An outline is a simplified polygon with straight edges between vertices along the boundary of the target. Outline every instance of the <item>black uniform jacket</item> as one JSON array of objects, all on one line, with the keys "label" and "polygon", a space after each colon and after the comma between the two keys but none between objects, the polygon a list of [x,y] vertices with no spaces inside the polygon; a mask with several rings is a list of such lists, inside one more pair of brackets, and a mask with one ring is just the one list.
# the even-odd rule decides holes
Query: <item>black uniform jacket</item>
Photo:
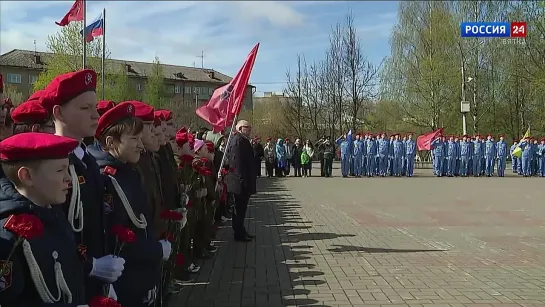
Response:
[{"label": "black uniform jacket", "polygon": [[179,180],[177,176],[177,166],[175,161],[174,156],[170,143],[166,143],[168,144],[161,146],[158,152],[159,160],[162,193],[164,205],[165,209],[175,209],[180,207]]},{"label": "black uniform jacket", "polygon": [[55,277],[53,253],[57,252],[58,256],[57,260],[61,265],[65,281],[72,292],[72,303],[68,304],[62,299],[56,304],[47,304],[41,299],[31,278],[27,261],[23,253],[22,243],[18,245],[7,264],[7,268],[0,279],[0,306],[5,307],[38,307],[42,306],[59,307],[71,307],[85,304],[83,265],[71,227],[60,207],[44,208],[35,205],[16,191],[9,179],[2,177],[0,181],[0,254],[1,264],[5,264],[17,238],[14,234],[4,229],[3,226],[11,214],[27,213],[37,217],[43,222],[43,235],[29,240],[34,257],[39,266],[49,290],[56,298],[58,294]]},{"label": "black uniform jacket", "polygon": [[[98,258],[112,253],[114,251],[108,249],[108,243],[106,240],[105,230],[109,227],[106,225],[103,199],[104,189],[104,183],[98,166],[94,157],[90,154],[86,152],[82,160],[72,153],[69,157],[70,163],[74,166],[80,185],[80,197],[83,207],[84,221],[83,230],[75,234],[76,242],[86,250],[85,265],[86,281],[85,279],[86,294],[89,298],[98,295],[103,295],[103,282],[95,278],[88,276],[92,269],[92,258]],[[62,206],[67,217],[70,200],[70,195],[68,195],[66,203]],[[75,221],[77,228],[79,221]]]},{"label": "black uniform jacket", "polygon": [[[162,260],[162,248],[152,229],[151,208],[148,204],[146,194],[142,187],[140,178],[134,166],[123,163],[101,149],[98,144],[88,148],[89,152],[96,158],[102,172],[107,165],[116,170],[114,177],[122,188],[130,204],[135,215],[139,218],[141,213],[145,215],[148,225],[146,229],[138,229],[130,220],[127,213],[108,176],[103,174],[106,191],[106,198],[110,198],[109,203],[112,211],[108,217],[108,224],[113,225],[121,225],[131,229],[135,232],[137,239],[135,243],[128,243],[124,245],[120,254],[126,261],[123,273],[114,285],[119,301],[122,305],[128,295],[140,299],[146,295],[148,291],[155,286],[160,277],[160,264]],[[115,244],[115,237],[110,237],[109,241]]]},{"label": "black uniform jacket", "polygon": [[256,194],[256,180],[257,174],[253,149],[248,139],[239,133],[237,133],[231,139],[227,153],[229,161],[229,166],[235,170],[229,173],[226,179],[227,188],[228,192],[236,194],[242,194],[247,193],[251,195]]}]

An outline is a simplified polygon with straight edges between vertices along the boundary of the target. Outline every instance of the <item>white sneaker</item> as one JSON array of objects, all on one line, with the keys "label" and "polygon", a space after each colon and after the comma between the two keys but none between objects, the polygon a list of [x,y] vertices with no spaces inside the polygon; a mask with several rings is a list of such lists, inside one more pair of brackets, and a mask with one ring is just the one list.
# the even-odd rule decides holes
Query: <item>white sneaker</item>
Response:
[{"label": "white sneaker", "polygon": [[192,273],[196,273],[200,271],[200,266],[196,265],[193,263],[191,263],[189,267],[187,269],[188,272]]}]

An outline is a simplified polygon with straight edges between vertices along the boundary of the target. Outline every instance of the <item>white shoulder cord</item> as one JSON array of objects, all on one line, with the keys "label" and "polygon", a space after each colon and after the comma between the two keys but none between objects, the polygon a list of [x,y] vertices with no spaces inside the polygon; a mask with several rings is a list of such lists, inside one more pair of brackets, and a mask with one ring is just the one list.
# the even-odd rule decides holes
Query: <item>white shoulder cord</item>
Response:
[{"label": "white shoulder cord", "polygon": [[[74,165],[69,165],[69,172],[71,177],[72,189],[68,213],[68,219],[71,226],[74,232],[81,232],[83,229],[83,206],[80,197],[80,190],[79,181]],[[75,228],[75,221],[79,219],[79,227]]]},{"label": "white shoulder cord", "polygon": [[123,190],[117,181],[113,176],[109,175],[108,175],[118,195],[121,200],[124,207],[129,217],[132,222],[137,228],[144,229],[147,227],[147,222],[145,216],[141,212],[140,217],[140,219],[137,218]]},{"label": "white shoulder cord", "polygon": [[56,282],[58,296],[55,298],[48,288],[40,268],[33,254],[30,244],[27,240],[23,240],[23,249],[24,255],[28,264],[31,277],[35,285],[37,291],[44,303],[52,304],[60,301],[64,294],[66,297],[66,303],[72,303],[72,294],[67,284],[63,274],[61,265],[57,260],[58,254],[55,250],[52,255],[55,262],[54,266],[55,278],[55,284]]}]

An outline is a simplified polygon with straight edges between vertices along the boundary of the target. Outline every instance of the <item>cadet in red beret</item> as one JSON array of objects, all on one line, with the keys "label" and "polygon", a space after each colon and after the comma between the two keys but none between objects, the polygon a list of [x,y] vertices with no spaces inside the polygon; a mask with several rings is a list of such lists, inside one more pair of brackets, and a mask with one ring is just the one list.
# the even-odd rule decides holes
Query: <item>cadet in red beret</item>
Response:
[{"label": "cadet in red beret", "polygon": [[96,128],[99,116],[96,109],[97,99],[95,91],[96,90],[97,74],[92,70],[87,69],[68,73],[56,77],[47,85],[40,98],[40,102],[51,115],[55,124],[57,135],[69,136],[76,139],[81,140],[86,137],[91,137],[95,135]]},{"label": "cadet in red beret", "polygon": [[[104,189],[99,167],[94,157],[89,154],[84,144],[80,144],[70,155],[70,164],[69,171],[72,179],[71,183],[72,187],[70,196],[63,207],[74,232],[76,241],[85,257],[84,267],[86,276],[85,293],[88,298],[103,294],[104,287],[114,283],[121,274],[124,262],[122,258],[116,258],[112,256],[113,250],[106,242],[105,237],[101,235],[110,231],[105,219],[109,209],[104,206]],[[94,137],[98,123],[99,115],[96,108],[97,104],[96,89],[97,75],[93,70],[86,69],[68,73],[56,77],[47,85],[38,101],[51,114],[57,135],[68,136],[81,142],[85,138]]]},{"label": "cadet in red beret", "polygon": [[[0,158],[5,177],[0,178],[0,183],[3,187],[13,185],[15,189],[3,189],[2,201],[3,215],[0,226],[5,232],[0,238],[0,259],[4,265],[8,265],[8,270],[3,270],[0,297],[3,306],[6,301],[9,306],[34,306],[57,305],[61,307],[86,305],[85,296],[82,290],[84,286],[84,276],[81,259],[76,252],[77,245],[70,235],[70,226],[67,220],[59,218],[52,205],[62,204],[66,199],[70,181],[68,170],[69,162],[68,155],[78,144],[77,140],[44,133],[22,133],[0,141]],[[18,229],[23,225],[28,236],[17,246]],[[58,294],[58,303],[37,288]],[[55,281],[66,286],[59,289],[54,288]],[[25,250],[24,254],[19,252],[11,253],[16,249]],[[34,259],[34,265],[29,265],[28,259]],[[62,260],[62,266],[58,266],[57,259]],[[38,281],[34,280],[36,275],[42,278]]]},{"label": "cadet in red beret", "polygon": [[102,100],[97,103],[97,111],[99,115],[102,115],[107,111],[111,109],[115,106],[115,102],[111,100]]},{"label": "cadet in red beret", "polygon": [[[123,272],[123,276],[114,284],[118,302],[124,306],[141,306],[157,283],[160,272],[160,262],[169,258],[171,251],[171,243],[166,240],[159,240],[152,225],[151,205],[147,201],[142,178],[147,182],[149,178],[139,177],[133,165],[139,161],[141,153],[144,149],[141,139],[144,126],[141,120],[135,116],[135,106],[129,102],[122,102],[104,113],[99,120],[96,137],[101,145],[90,146],[89,151],[97,160],[100,166],[105,186],[106,193],[109,197],[115,214],[110,214],[110,223],[134,230],[136,241],[127,245],[122,249],[120,254],[127,262],[127,267]],[[111,233],[110,242],[116,242],[116,235]]]},{"label": "cadet in red beret", "polygon": [[21,104],[14,109],[11,114],[11,117],[14,123],[13,128],[13,134],[28,132],[41,132],[53,134],[55,133],[55,128],[49,114],[45,108],[41,105],[37,99],[29,100]]}]

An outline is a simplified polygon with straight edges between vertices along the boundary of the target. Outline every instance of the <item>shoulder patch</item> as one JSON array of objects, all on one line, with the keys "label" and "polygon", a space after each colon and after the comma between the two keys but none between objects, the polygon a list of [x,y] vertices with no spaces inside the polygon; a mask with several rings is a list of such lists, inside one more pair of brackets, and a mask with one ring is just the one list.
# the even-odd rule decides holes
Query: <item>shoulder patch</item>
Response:
[{"label": "shoulder patch", "polygon": [[85,183],[86,181],[84,176],[78,176],[78,181],[80,185]]},{"label": "shoulder patch", "polygon": [[0,276],[0,292],[1,292],[7,289],[11,286],[12,282],[12,277],[13,273],[12,271],[13,267],[13,263],[10,261],[0,260],[0,272],[2,276]]}]

